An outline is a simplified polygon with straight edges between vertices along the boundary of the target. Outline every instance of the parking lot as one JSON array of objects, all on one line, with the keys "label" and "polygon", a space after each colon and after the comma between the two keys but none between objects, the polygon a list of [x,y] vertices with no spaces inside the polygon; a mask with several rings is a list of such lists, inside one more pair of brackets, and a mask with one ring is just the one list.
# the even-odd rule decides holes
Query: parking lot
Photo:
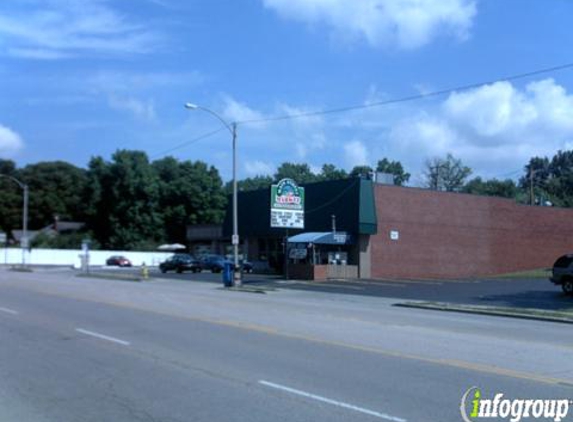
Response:
[{"label": "parking lot", "polygon": [[[320,282],[293,280],[285,280],[281,276],[257,274],[244,274],[243,284],[251,286],[258,286],[270,288],[325,292],[350,295],[360,295],[400,299],[460,303],[465,304],[499,306],[556,310],[573,308],[573,297],[564,296],[559,287],[552,284],[545,278],[515,278],[452,280],[331,280]],[[164,274],[155,269],[150,269],[150,277],[157,279],[178,280],[185,282],[198,282],[222,284],[222,275],[209,272],[176,274],[171,272]],[[103,271],[127,273],[139,272],[137,269],[115,269],[107,268]]]}]

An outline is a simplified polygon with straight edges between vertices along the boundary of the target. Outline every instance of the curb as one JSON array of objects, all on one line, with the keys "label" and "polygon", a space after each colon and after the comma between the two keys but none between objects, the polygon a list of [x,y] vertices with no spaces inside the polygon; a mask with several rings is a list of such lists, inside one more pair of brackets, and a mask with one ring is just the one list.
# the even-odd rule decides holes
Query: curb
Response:
[{"label": "curb", "polygon": [[231,291],[250,293],[265,294],[270,291],[276,291],[276,289],[261,288],[255,287],[241,286],[243,287],[219,287],[218,290]]},{"label": "curb", "polygon": [[96,273],[78,273],[75,277],[88,278],[102,279],[113,280],[125,281],[136,282],[144,282],[152,279],[144,279],[140,277],[132,276],[115,276],[106,274]]},{"label": "curb", "polygon": [[392,306],[400,307],[420,309],[471,314],[506,317],[531,320],[544,321],[573,324],[573,317],[563,316],[562,312],[542,311],[536,309],[524,308],[518,310],[514,308],[496,308],[484,306],[456,304],[451,303],[431,302],[404,302],[402,303],[396,303]]}]

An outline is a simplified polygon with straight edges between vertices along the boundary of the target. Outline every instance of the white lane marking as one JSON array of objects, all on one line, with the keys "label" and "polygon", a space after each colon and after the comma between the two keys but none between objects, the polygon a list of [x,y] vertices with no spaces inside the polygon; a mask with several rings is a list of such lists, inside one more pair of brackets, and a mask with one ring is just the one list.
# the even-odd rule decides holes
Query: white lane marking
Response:
[{"label": "white lane marking", "polygon": [[125,346],[129,346],[130,344],[131,343],[123,340],[108,336],[98,333],[86,330],[80,328],[76,328],[76,331],[82,333],[86,335],[95,337],[101,339],[106,340],[120,344]]},{"label": "white lane marking", "polygon": [[0,311],[6,313],[14,315],[18,315],[19,313],[17,311],[6,308],[0,307]]},{"label": "white lane marking", "polygon": [[360,407],[350,404],[330,399],[306,392],[270,382],[261,379],[258,383],[269,387],[287,392],[333,405],[377,417],[395,422],[407,422],[406,419],[397,417],[371,410]]}]

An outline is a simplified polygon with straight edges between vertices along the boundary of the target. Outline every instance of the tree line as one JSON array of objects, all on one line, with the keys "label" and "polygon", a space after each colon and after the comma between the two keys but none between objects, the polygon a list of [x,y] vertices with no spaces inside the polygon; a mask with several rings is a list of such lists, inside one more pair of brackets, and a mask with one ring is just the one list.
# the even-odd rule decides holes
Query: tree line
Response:
[{"label": "tree line", "polygon": [[[217,168],[200,161],[181,161],[170,156],[152,162],[143,151],[117,150],[108,161],[101,157],[92,157],[86,169],[61,161],[41,162],[18,168],[13,161],[0,159],[0,175],[13,177],[29,186],[29,230],[37,230],[58,221],[74,221],[86,223],[82,231],[55,237],[42,235],[34,239],[33,246],[77,248],[84,237],[91,238],[93,248],[140,250],[153,250],[161,243],[186,243],[186,226],[194,224],[222,223],[228,196],[232,189],[231,183],[224,184]],[[553,158],[535,157],[525,166],[523,175],[519,180],[470,178],[472,170],[451,154],[426,161],[422,185],[430,189],[512,198],[523,203],[551,204],[567,207],[573,206],[573,151],[559,151]],[[375,172],[387,173],[395,185],[408,185],[411,176],[399,161],[382,158],[375,167],[357,166],[349,172],[332,164],[324,164],[317,173],[307,164],[285,162],[278,167],[275,174],[255,176],[238,181],[239,190],[244,191],[265,188],[283,178],[292,178],[300,184],[354,177],[371,178]],[[20,187],[7,177],[0,177],[0,230],[11,236],[13,230],[22,228],[22,193]]]}]

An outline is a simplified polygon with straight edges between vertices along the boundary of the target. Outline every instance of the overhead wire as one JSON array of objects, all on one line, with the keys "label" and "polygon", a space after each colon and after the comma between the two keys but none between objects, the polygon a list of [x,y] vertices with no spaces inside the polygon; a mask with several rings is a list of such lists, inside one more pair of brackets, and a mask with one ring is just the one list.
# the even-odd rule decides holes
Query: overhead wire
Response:
[{"label": "overhead wire", "polygon": [[209,132],[203,134],[197,137],[179,144],[175,146],[160,153],[158,153],[151,157],[152,159],[160,157],[165,155],[176,150],[183,148],[189,145],[194,143],[212,136],[226,129],[224,126],[219,129]]},{"label": "overhead wire", "polygon": [[551,73],[567,69],[573,68],[573,62],[565,64],[536,70],[504,77],[487,81],[478,82],[445,89],[388,100],[372,102],[366,104],[346,106],[335,108],[316,111],[287,114],[280,116],[255,119],[249,119],[235,122],[242,125],[269,122],[295,119],[299,118],[317,116],[370,108],[406,102],[440,96],[460,91],[464,91],[499,82],[517,80],[548,73]]}]

